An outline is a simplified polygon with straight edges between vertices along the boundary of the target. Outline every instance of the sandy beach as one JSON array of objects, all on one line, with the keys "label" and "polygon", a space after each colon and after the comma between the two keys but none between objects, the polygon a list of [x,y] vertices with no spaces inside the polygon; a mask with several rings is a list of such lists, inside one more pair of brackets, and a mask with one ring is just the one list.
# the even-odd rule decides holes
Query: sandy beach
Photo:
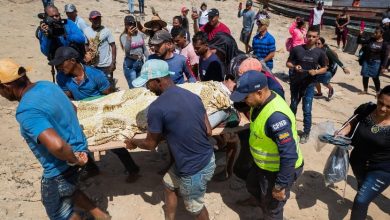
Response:
[{"label": "sandy beach", "polygon": [[[126,175],[124,168],[115,155],[109,152],[96,164],[101,168],[102,174],[83,183],[82,188],[102,209],[107,210],[114,219],[128,219],[145,220],[164,219],[163,206],[163,193],[162,176],[156,173],[168,162],[154,153],[137,150],[131,154],[140,167],[142,176],[136,183],[130,184],[125,182]],[[47,219],[40,195],[40,180],[42,173],[42,168],[19,133],[19,126],[15,118],[15,110],[17,103],[0,98],[0,115],[2,126],[0,126],[0,219]],[[312,138],[309,142],[301,146],[305,161],[304,173],[292,189],[291,196],[285,207],[285,218],[291,220],[349,219],[353,200],[356,193],[357,183],[350,169],[343,200],[344,182],[338,183],[333,187],[325,187],[322,175],[325,163],[334,146],[327,145],[320,153],[315,151],[316,140]],[[43,80],[51,80],[50,68],[44,55],[40,52],[39,43],[35,36],[35,31],[39,23],[37,14],[43,11],[41,0],[0,0],[0,24],[1,28],[0,37],[1,43],[0,58],[10,57],[22,65],[33,67],[28,75],[32,81]],[[335,97],[329,102],[324,99],[315,99],[313,103],[313,125],[330,120],[337,127],[352,115],[355,108],[361,104],[369,101],[376,102],[372,80],[369,89],[370,95],[357,95],[362,87],[359,64],[356,56],[343,53],[335,48],[334,27],[324,27],[321,35],[325,37],[329,45],[338,52],[340,58],[351,71],[351,75],[345,75],[340,68],[332,81],[335,91]],[[235,202],[248,196],[243,183],[234,177],[225,182],[210,182],[205,200],[211,219],[220,220],[253,219],[261,219],[262,215],[259,208],[237,206]],[[87,18],[90,10],[99,10],[102,14],[102,24],[110,29],[115,36],[117,47],[117,69],[113,76],[119,80],[120,89],[126,89],[127,85],[122,70],[124,53],[119,46],[119,36],[123,30],[123,18],[127,9],[127,0],[113,0],[54,1],[65,19],[64,4],[75,3],[80,15],[90,24]],[[280,80],[286,92],[286,99],[289,104],[289,84],[285,81],[287,74],[286,61],[289,53],[285,51],[284,41],[289,37],[288,28],[294,19],[271,13],[271,23],[268,31],[276,38],[277,50],[274,60],[274,73]],[[171,23],[172,17],[179,14],[182,6],[199,8],[202,1],[164,0],[145,0],[146,22],[151,18],[151,7],[152,5],[163,19]],[[220,1],[207,0],[208,8],[219,8],[221,21],[231,29],[232,35],[238,41],[243,21],[237,17],[238,0]],[[388,189],[370,205],[368,214],[371,219],[378,220],[390,219],[390,189]],[[178,210],[177,219],[191,219],[180,199]],[[297,115],[298,129],[302,129],[302,113],[300,104]],[[390,72],[381,78],[382,87],[390,84]],[[244,49],[243,43],[238,43],[240,48]],[[192,19],[190,24],[192,32]],[[326,95],[327,90],[323,89]]]}]

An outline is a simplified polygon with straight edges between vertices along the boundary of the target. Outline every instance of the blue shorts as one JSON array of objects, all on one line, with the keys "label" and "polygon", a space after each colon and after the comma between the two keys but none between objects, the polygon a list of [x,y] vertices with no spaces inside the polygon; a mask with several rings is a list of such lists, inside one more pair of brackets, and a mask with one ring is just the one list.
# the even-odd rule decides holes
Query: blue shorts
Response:
[{"label": "blue shorts", "polygon": [[332,79],[333,75],[330,71],[325,72],[327,73],[316,75],[315,78],[315,82],[320,83],[324,83],[322,84],[327,85],[329,84],[331,79]]},{"label": "blue shorts", "polygon": [[70,218],[74,212],[73,207],[72,195],[77,189],[78,175],[77,168],[71,167],[62,174],[58,176],[52,178],[48,178],[42,177],[41,182],[41,190],[42,202],[46,210],[47,214],[50,219],[61,220],[66,220]]},{"label": "blue shorts", "polygon": [[186,209],[192,214],[196,215],[200,213],[204,206],[204,196],[206,192],[207,182],[211,180],[216,166],[215,163],[215,158],[214,153],[209,163],[201,170],[195,174],[191,176],[182,177],[178,176],[174,165],[172,165],[168,172],[164,175],[163,181],[166,187],[172,191],[178,189],[183,198]]}]

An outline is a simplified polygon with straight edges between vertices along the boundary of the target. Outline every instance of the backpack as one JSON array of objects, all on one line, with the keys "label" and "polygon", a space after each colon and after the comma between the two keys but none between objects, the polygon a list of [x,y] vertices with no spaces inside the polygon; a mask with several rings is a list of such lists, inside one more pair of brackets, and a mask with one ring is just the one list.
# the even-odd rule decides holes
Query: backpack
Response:
[{"label": "backpack", "polygon": [[102,29],[103,31],[104,27],[102,26],[97,32],[95,37],[92,39],[88,39],[89,46],[87,51],[85,53],[84,60],[87,65],[89,65],[96,66],[99,62],[99,50],[98,50],[102,42],[100,40],[100,34]]}]

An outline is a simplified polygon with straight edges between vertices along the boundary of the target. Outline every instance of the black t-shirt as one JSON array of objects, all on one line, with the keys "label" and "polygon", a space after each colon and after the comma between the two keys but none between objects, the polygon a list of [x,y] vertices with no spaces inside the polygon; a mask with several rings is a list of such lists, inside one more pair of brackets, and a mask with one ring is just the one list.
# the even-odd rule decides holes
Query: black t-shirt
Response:
[{"label": "black t-shirt", "polygon": [[199,76],[202,82],[203,81],[210,81],[210,80],[219,82],[223,81],[224,77],[223,66],[222,62],[220,61],[216,54],[213,53],[210,57],[205,60],[201,59],[200,57],[199,64]]},{"label": "black t-shirt", "polygon": [[363,105],[359,107],[355,113],[361,115],[367,115],[361,118],[360,122],[352,139],[352,145],[354,148],[351,154],[351,163],[353,167],[355,165],[360,166],[364,166],[368,162],[370,168],[377,168],[386,170],[390,172],[390,126],[381,127],[375,126],[375,123],[372,118],[371,113],[373,112],[373,108],[364,108]]},{"label": "black t-shirt", "polygon": [[297,73],[294,69],[290,81],[291,79],[291,84],[298,84],[306,80],[312,81],[313,77],[307,73],[309,70],[321,68],[327,66],[328,62],[326,54],[323,49],[317,48],[307,49],[305,45],[300,45],[293,48],[290,53],[288,60],[295,65],[300,65],[304,71],[301,73]]}]

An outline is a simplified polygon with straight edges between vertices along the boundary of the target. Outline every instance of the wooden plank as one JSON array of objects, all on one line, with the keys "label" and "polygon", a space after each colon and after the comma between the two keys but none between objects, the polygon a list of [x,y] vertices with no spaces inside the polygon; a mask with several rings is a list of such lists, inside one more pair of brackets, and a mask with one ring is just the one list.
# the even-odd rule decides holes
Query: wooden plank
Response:
[{"label": "wooden plank", "polygon": [[[226,133],[235,133],[249,128],[249,121],[246,117],[246,116],[240,113],[240,123],[237,127],[231,128],[221,128],[217,127],[212,130],[212,135],[218,135]],[[125,143],[121,141],[113,141],[100,145],[90,146],[88,147],[91,152],[96,152],[107,151],[105,150],[115,149],[119,148],[126,147]],[[137,134],[132,138],[137,139],[142,139],[146,138],[146,133],[142,133],[144,134]],[[100,159],[100,153],[97,155],[94,153],[95,159],[95,161],[97,157]]]}]

